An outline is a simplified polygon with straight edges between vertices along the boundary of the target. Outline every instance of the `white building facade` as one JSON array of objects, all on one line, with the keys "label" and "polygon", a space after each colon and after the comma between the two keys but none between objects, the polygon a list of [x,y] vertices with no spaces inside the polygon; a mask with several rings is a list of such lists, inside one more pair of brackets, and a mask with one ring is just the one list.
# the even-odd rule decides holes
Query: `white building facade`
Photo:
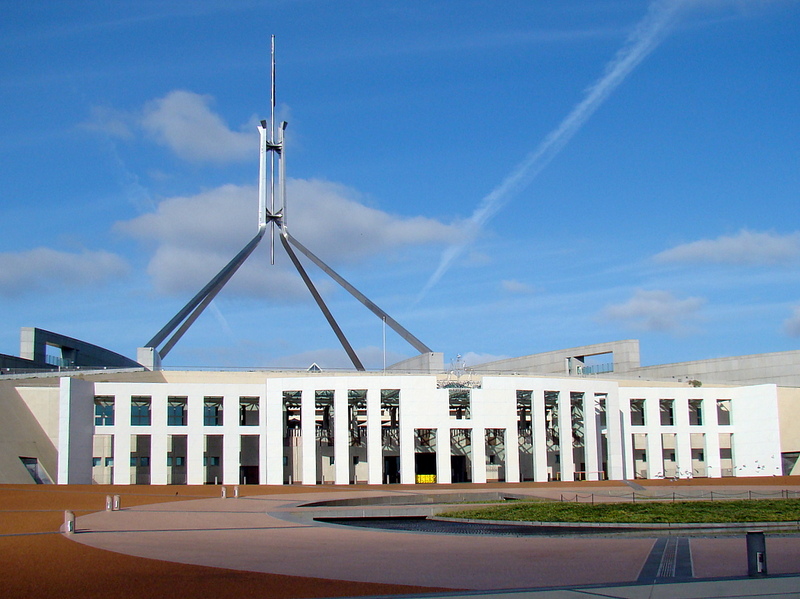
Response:
[{"label": "white building facade", "polygon": [[97,382],[65,377],[60,382],[58,434],[58,483],[170,484],[303,484],[504,482],[678,477],[769,476],[782,473],[776,385],[738,387],[634,386],[608,379],[511,376],[485,376],[469,381],[448,380],[434,375],[329,374],[266,375],[256,383],[253,374],[221,373],[215,379],[188,373],[164,382]]}]

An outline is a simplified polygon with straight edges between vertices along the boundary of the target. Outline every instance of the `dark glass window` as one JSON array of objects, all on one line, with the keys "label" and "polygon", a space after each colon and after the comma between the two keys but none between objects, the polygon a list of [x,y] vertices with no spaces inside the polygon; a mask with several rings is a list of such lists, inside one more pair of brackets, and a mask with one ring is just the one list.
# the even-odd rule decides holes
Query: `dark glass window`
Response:
[{"label": "dark glass window", "polygon": [[149,426],[151,423],[151,397],[133,397],[131,400],[131,426]]},{"label": "dark glass window", "polygon": [[206,397],[204,400],[204,426],[223,426],[223,416],[222,397]]},{"label": "dark glass window", "polygon": [[167,416],[167,424],[170,426],[187,426],[187,398],[183,397],[168,397]]},{"label": "dark glass window", "polygon": [[95,426],[114,426],[114,396],[98,396],[94,398],[95,406]]}]

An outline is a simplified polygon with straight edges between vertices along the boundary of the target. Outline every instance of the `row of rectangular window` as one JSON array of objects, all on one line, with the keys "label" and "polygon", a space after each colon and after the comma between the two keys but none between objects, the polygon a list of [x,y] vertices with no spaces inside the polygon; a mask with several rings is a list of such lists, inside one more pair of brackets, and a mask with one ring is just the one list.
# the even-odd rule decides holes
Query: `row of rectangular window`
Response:
[{"label": "row of rectangular window", "polygon": [[[630,399],[630,421],[632,426],[644,426],[646,422],[645,399]],[[675,408],[673,399],[659,399],[659,417],[661,426],[671,426],[675,424]],[[702,426],[704,418],[703,407],[704,399],[689,399],[688,404],[689,424],[693,426]],[[717,425],[727,426],[731,424],[731,399],[716,399]]]},{"label": "row of rectangular window", "polygon": [[[131,397],[131,426],[148,426],[152,425],[151,397]],[[187,407],[188,397],[169,397],[167,405],[167,426],[186,426],[188,422],[188,411]],[[97,396],[95,400],[95,426],[113,426],[115,421],[114,396]],[[259,418],[259,397],[241,397],[239,407],[239,425],[244,426],[257,426]],[[203,410],[204,426],[223,426],[223,397],[205,397]]]},{"label": "row of rectangular window", "polygon": [[[150,456],[130,456],[130,467],[150,467]],[[93,467],[105,466],[106,467],[113,467],[114,463],[113,458],[109,457],[102,458],[98,457],[94,457],[92,461]],[[176,466],[180,467],[186,464],[184,456],[167,456],[166,463],[168,467]],[[203,458],[203,465],[219,466],[221,459],[217,456],[207,456]]]},{"label": "row of rectangular window", "polygon": [[[471,419],[471,390],[467,388],[450,388],[449,393],[449,414],[452,420]],[[131,426],[151,426],[151,397],[131,397]],[[187,426],[187,397],[169,397],[167,407],[167,426]],[[114,422],[114,396],[97,396],[95,400],[95,426],[112,426]],[[204,426],[223,426],[223,397],[205,397],[203,410]],[[239,422],[240,426],[257,426],[259,417],[259,397],[240,397]],[[391,399],[397,400],[400,390],[382,390],[382,403]],[[529,407],[533,391],[517,391],[518,405],[522,399]],[[552,403],[558,400],[558,392],[545,392],[545,399]],[[284,392],[284,400],[293,399],[299,400],[299,392]],[[348,393],[351,399],[358,394],[366,395],[366,390],[352,390]],[[332,400],[333,391],[319,391],[314,395],[327,394],[331,396],[326,399]],[[584,393],[571,393],[571,400],[576,396],[583,400]]]}]

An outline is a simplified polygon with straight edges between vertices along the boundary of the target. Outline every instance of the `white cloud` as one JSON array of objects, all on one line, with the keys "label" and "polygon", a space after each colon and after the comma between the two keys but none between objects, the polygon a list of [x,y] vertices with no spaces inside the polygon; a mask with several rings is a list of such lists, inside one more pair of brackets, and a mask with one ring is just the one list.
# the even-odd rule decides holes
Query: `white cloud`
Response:
[{"label": "white cloud", "polygon": [[168,147],[180,157],[188,161],[222,163],[250,159],[257,155],[258,145],[258,138],[254,122],[250,124],[248,129],[239,132],[231,130],[221,117],[209,108],[213,100],[210,96],[197,94],[189,91],[175,90],[145,106],[141,123],[145,130],[158,142]]},{"label": "white cloud", "polygon": [[[117,224],[116,229],[156,248],[147,269],[158,292],[170,294],[182,294],[198,290],[239,251],[256,232],[257,215],[256,188],[248,186],[225,185],[193,196],[170,198],[161,202],[155,211]],[[458,227],[423,217],[400,217],[364,205],[358,193],[342,185],[318,180],[290,180],[288,184],[288,224],[293,236],[331,265],[365,258],[389,250],[411,245],[447,243],[460,234]],[[253,255],[230,281],[228,291],[246,295],[290,299],[304,293],[302,282],[294,273],[281,247],[276,247],[276,266],[271,266],[264,255]],[[264,252],[269,241],[265,238],[259,251]]]},{"label": "white cloud", "polygon": [[9,296],[25,295],[36,291],[68,288],[89,287],[104,283],[111,279],[125,275],[129,271],[125,261],[117,255],[104,251],[86,251],[79,253],[62,252],[48,248],[40,247],[25,252],[0,254],[0,295]]},{"label": "white cloud", "polygon": [[130,114],[107,107],[98,106],[91,109],[91,118],[86,122],[81,124],[82,127],[91,131],[101,132],[113,137],[125,139],[131,139],[133,136],[133,127],[135,119]]},{"label": "white cloud", "polygon": [[683,262],[716,263],[751,266],[772,265],[793,262],[800,258],[800,232],[783,235],[771,232],[754,232],[743,230],[733,236],[721,236],[715,239],[701,240],[677,246],[656,255],[655,260],[662,262]]},{"label": "white cloud", "polygon": [[800,306],[794,308],[792,314],[783,324],[783,329],[784,333],[791,337],[800,337]]},{"label": "white cloud", "polygon": [[324,258],[334,260],[361,258],[383,250],[411,245],[440,244],[449,243],[461,236],[462,232],[458,226],[445,224],[434,219],[423,217],[400,217],[365,205],[363,197],[357,191],[343,185],[321,180],[306,180],[294,179],[289,182],[289,204],[288,223],[291,233],[313,251],[324,251]]},{"label": "white cloud", "polygon": [[705,299],[692,297],[684,299],[675,298],[670,292],[659,290],[648,291],[640,289],[636,291],[633,297],[624,303],[607,306],[602,313],[603,318],[620,322],[635,329],[646,331],[673,332],[679,332],[685,329],[685,323],[695,318],[698,311],[705,303]]},{"label": "white cloud", "polygon": [[517,280],[504,280],[500,283],[503,290],[509,293],[516,294],[529,294],[534,292],[534,288],[528,284]]}]

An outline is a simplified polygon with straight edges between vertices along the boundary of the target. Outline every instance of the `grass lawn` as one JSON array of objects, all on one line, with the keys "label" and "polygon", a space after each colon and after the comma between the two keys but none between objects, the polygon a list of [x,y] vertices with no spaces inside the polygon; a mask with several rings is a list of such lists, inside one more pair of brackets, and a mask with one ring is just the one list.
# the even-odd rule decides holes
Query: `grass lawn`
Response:
[{"label": "grass lawn", "polygon": [[542,501],[532,502],[517,502],[470,510],[455,511],[440,515],[449,517],[477,519],[540,522],[592,522],[615,523],[715,523],[800,521],[800,499],[761,500],[655,502],[639,503],[606,503],[598,504]]}]

